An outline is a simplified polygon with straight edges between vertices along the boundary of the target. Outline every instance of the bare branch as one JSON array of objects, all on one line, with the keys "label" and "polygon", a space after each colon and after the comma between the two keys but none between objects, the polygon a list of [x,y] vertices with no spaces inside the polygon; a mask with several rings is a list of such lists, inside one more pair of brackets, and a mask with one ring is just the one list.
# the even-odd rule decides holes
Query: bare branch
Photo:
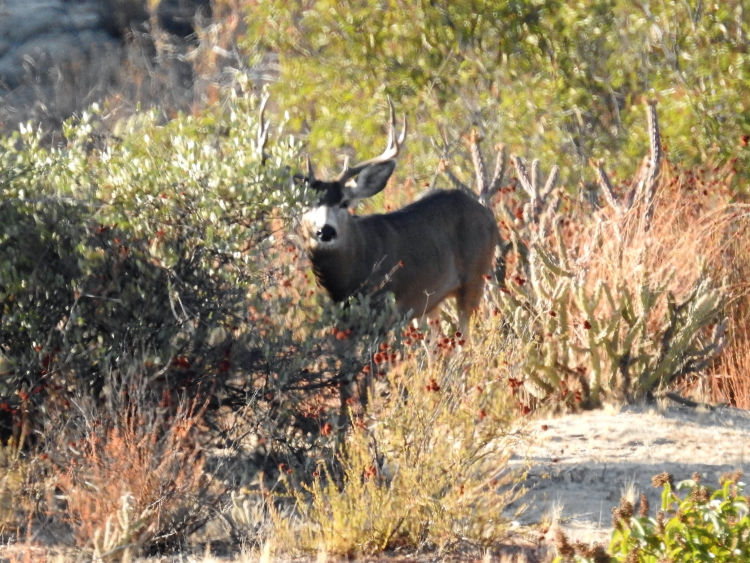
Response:
[{"label": "bare branch", "polygon": [[495,147],[496,152],[496,159],[494,173],[493,177],[487,189],[485,194],[482,194],[483,199],[488,202],[499,190],[505,174],[507,163],[507,156],[506,149],[504,144],[500,144]]},{"label": "bare branch", "polygon": [[486,168],[484,159],[479,145],[481,138],[475,127],[470,133],[467,140],[470,150],[475,172],[477,188],[477,192],[480,194],[485,193],[487,182]]}]

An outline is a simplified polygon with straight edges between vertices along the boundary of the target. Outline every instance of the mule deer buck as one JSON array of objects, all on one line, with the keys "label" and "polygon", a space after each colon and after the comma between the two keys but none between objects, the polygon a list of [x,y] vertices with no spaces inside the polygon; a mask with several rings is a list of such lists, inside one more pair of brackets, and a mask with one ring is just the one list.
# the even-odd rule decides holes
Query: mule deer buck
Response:
[{"label": "mule deer buck", "polygon": [[361,216],[350,214],[350,208],[358,201],[372,196],[383,190],[396,165],[396,160],[406,135],[406,121],[397,139],[393,106],[389,98],[390,119],[387,147],[381,155],[350,167],[346,161],[343,171],[333,180],[316,179],[308,158],[306,182],[321,195],[317,205],[305,213],[301,220],[302,237],[317,280],[337,302],[359,293],[393,292],[399,312],[419,318],[429,313],[448,297],[456,297],[460,331],[468,336],[470,316],[480,303],[486,277],[491,273],[495,247],[499,241],[499,233],[493,213],[478,201],[477,195],[466,190],[437,190],[394,212]]}]

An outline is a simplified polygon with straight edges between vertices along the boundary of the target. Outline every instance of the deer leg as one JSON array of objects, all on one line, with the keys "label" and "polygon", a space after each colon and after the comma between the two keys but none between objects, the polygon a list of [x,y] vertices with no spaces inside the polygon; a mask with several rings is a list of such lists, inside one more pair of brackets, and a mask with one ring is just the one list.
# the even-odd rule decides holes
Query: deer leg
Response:
[{"label": "deer leg", "polygon": [[470,335],[470,322],[471,316],[479,306],[483,292],[483,282],[475,284],[467,284],[461,287],[456,295],[456,302],[458,313],[458,328],[465,340],[469,341]]},{"label": "deer leg", "polygon": [[459,309],[458,320],[458,331],[460,332],[464,339],[468,341],[470,334],[470,318],[473,311],[468,311]]}]

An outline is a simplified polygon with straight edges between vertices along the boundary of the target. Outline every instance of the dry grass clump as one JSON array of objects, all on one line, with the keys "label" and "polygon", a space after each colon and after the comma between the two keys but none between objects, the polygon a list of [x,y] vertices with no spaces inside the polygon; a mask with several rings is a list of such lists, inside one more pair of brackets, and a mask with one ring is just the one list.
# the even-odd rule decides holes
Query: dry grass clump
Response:
[{"label": "dry grass clump", "polygon": [[[651,280],[667,280],[666,288],[677,301],[683,300],[703,277],[708,277],[721,292],[721,316],[725,325],[721,349],[713,362],[703,362],[700,369],[687,371],[672,382],[680,392],[697,400],[748,408],[750,404],[750,358],[748,354],[748,277],[750,270],[747,254],[750,219],[743,195],[737,189],[735,164],[733,160],[721,163],[710,161],[699,169],[687,168],[665,160],[654,201],[653,217],[647,229],[629,216],[611,223],[615,228],[610,234],[609,241],[618,241],[623,234],[627,236],[628,246],[623,253],[618,245],[608,245],[594,255],[599,258],[591,272],[592,279],[607,279],[615,275],[618,283],[633,286],[643,285]],[[668,302],[664,302],[656,312],[651,325],[658,323]],[[709,324],[704,332],[704,342],[709,342],[709,333],[716,325]]]},{"label": "dry grass clump", "polygon": [[750,343],[750,333],[748,329],[748,321],[743,311],[737,309],[747,309],[747,296],[741,296],[742,305],[738,305],[736,310],[741,317],[730,317],[730,326],[726,349],[711,368],[707,382],[685,382],[689,390],[695,390],[699,397],[714,403],[725,404],[745,409],[750,409]]},{"label": "dry grass clump", "polygon": [[213,511],[218,510],[217,501],[222,489],[212,481],[205,467],[205,455],[197,440],[205,407],[193,402],[180,404],[173,413],[164,410],[146,412],[133,404],[114,417],[87,420],[79,439],[59,444],[59,449],[49,455],[47,517],[70,528],[74,546],[99,559],[117,559],[179,544],[194,530],[202,526]]},{"label": "dry grass clump", "polygon": [[[282,471],[273,493],[266,492],[267,518],[272,522],[271,547],[279,554],[320,552],[336,556],[356,557],[400,550],[437,553],[469,552],[476,554],[497,549],[509,538],[513,528],[505,510],[520,497],[522,474],[507,469],[511,444],[520,437],[511,431],[515,408],[504,385],[499,359],[504,353],[505,340],[498,332],[486,330],[489,323],[482,320],[471,345],[459,335],[429,336],[411,327],[404,331],[402,343],[382,346],[373,354],[370,372],[376,379],[366,412],[351,410],[351,429],[335,459],[320,457],[313,472],[307,475]],[[255,504],[237,512],[236,520],[250,522],[249,512]]]},{"label": "dry grass clump", "polygon": [[725,308],[728,321],[726,345],[724,350],[708,372],[708,381],[685,381],[686,387],[712,402],[727,404],[746,409],[750,408],[750,282],[750,257],[747,252],[750,242],[750,209],[745,201],[746,197],[732,183],[735,174],[733,161],[721,166],[701,169],[698,173],[689,173],[689,179],[695,187],[693,193],[703,197],[705,212],[725,206],[727,219],[722,238],[717,237],[705,251],[710,257],[710,266],[715,272],[715,277],[724,283],[728,297]]},{"label": "dry grass clump", "polygon": [[[690,293],[703,276],[708,275],[718,283],[722,283],[712,264],[724,254],[731,226],[736,217],[736,212],[729,204],[724,192],[705,197],[702,191],[698,192],[693,179],[684,169],[674,167],[665,159],[652,205],[652,214],[648,222],[643,220],[647,204],[639,203],[620,215],[610,208],[605,208],[599,220],[581,230],[570,224],[566,230],[570,237],[567,243],[586,262],[589,285],[593,288],[598,280],[607,280],[612,287],[626,286],[632,291],[642,287],[655,287],[661,285],[679,301]],[[653,310],[656,320],[665,313],[662,307]]]},{"label": "dry grass clump", "polygon": [[[590,254],[595,259],[588,263],[588,274],[592,285],[606,279],[616,287],[649,287],[661,279],[665,291],[674,301],[662,300],[653,312],[645,329],[657,331],[671,303],[684,301],[703,279],[709,280],[721,293],[721,314],[697,335],[707,351],[712,333],[722,321],[725,334],[715,351],[701,362],[677,374],[672,383],[683,394],[698,400],[750,408],[750,357],[748,353],[749,288],[747,280],[750,270],[747,254],[750,220],[744,196],[737,190],[735,161],[717,162],[709,160],[701,169],[688,168],[664,160],[653,204],[653,215],[648,225],[640,221],[643,211],[635,207],[622,217],[608,208],[609,219],[601,224],[608,229],[602,238],[603,244]],[[568,243],[579,248],[590,234],[579,234]]]},{"label": "dry grass clump", "polygon": [[[685,301],[701,283],[708,281],[725,295],[730,293],[721,271],[717,271],[716,264],[725,259],[728,242],[739,211],[729,203],[725,189],[708,195],[695,184],[695,178],[684,169],[674,167],[665,159],[657,186],[649,222],[643,220],[647,205],[641,201],[621,215],[609,208],[604,209],[598,220],[581,229],[569,226],[567,243],[580,261],[576,266],[584,270],[589,291],[604,283],[613,288],[625,288],[633,297],[645,290],[657,292],[666,299],[658,299],[649,312],[644,328],[654,334],[659,331],[671,305]],[[612,314],[611,301],[605,299],[601,304],[601,314],[605,316]]]}]

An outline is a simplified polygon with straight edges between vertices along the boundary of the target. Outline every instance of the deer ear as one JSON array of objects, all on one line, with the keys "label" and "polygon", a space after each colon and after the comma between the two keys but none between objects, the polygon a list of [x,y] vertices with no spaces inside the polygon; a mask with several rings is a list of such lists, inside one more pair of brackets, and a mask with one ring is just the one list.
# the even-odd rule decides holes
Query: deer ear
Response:
[{"label": "deer ear", "polygon": [[374,195],[383,190],[395,167],[395,160],[388,160],[388,161],[368,166],[358,174],[357,179],[356,186],[347,191],[348,200],[363,199]]}]

